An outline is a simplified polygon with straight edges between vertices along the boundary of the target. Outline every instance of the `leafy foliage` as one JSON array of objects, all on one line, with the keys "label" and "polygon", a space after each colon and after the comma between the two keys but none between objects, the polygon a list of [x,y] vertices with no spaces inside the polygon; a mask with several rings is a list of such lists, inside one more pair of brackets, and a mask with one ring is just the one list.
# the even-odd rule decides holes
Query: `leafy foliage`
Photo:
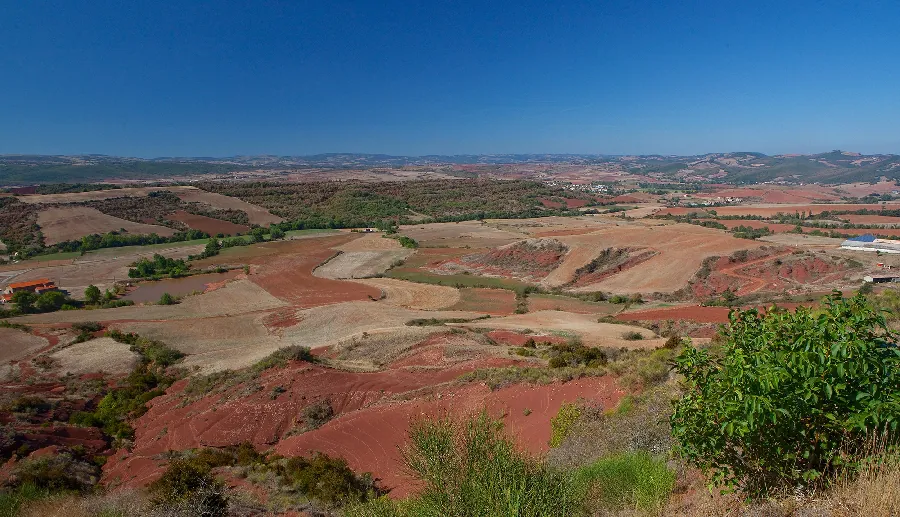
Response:
[{"label": "leafy foliage", "polygon": [[580,470],[577,476],[590,479],[593,485],[588,498],[588,504],[591,510],[606,509],[610,510],[625,509],[636,509],[642,512],[659,512],[675,485],[675,474],[667,468],[664,462],[654,458],[646,452],[637,452],[620,454],[604,458]]},{"label": "leafy foliage", "polygon": [[888,433],[889,439],[896,439],[900,414],[900,350],[882,315],[861,295],[848,300],[835,293],[818,313],[801,307],[793,313],[774,309],[763,315],[755,310],[731,312],[730,327],[725,332],[724,358],[714,359],[707,351],[688,346],[675,360],[676,371],[684,376],[685,397],[676,402],[671,424],[681,455],[705,471],[712,471],[714,483],[744,489],[755,495],[783,487],[806,483],[841,470],[856,461],[866,433]]},{"label": "leafy foliage", "polygon": [[576,404],[571,404],[563,404],[560,408],[556,416],[551,419],[551,436],[549,443],[549,447],[558,447],[569,434],[578,419],[582,413],[582,409]]},{"label": "leafy foliage", "polygon": [[179,277],[185,275],[190,267],[183,259],[171,259],[157,253],[153,255],[152,259],[142,258],[138,261],[132,264],[128,272],[129,278],[147,278],[158,277],[164,275],[169,275],[173,277]]},{"label": "leafy foliage", "polygon": [[212,475],[210,466],[202,462],[182,459],[175,459],[169,463],[167,469],[160,478],[152,483],[149,488],[154,501],[158,505],[181,505],[188,503],[196,509],[196,515],[210,517],[227,515],[228,500],[224,493],[224,485]]},{"label": "leafy foliage", "polygon": [[175,377],[166,370],[184,357],[182,353],[159,342],[143,338],[135,334],[111,330],[105,334],[117,341],[130,345],[131,350],[140,356],[139,363],[117,388],[110,391],[101,400],[94,411],[88,412],[84,411],[74,413],[70,420],[74,424],[101,428],[107,435],[120,439],[131,439],[134,435],[134,431],[129,424],[129,419],[138,417],[147,411],[146,403],[164,393],[165,389],[175,381]]},{"label": "leafy foliage", "polygon": [[529,517],[582,514],[583,485],[575,483],[569,474],[548,468],[540,462],[521,453],[513,443],[503,436],[501,424],[483,415],[461,424],[450,420],[424,421],[414,424],[409,432],[411,442],[404,452],[405,464],[424,486],[418,496],[398,503],[383,498],[349,510],[346,514],[350,516],[380,516],[441,517],[450,515],[480,517],[506,516]]}]

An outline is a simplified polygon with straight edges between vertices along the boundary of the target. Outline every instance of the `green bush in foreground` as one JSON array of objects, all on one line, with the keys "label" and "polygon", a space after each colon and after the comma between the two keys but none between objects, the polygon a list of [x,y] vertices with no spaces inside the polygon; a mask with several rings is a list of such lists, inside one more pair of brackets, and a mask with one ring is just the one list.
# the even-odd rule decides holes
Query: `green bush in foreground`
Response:
[{"label": "green bush in foreground", "polygon": [[658,512],[664,505],[675,484],[675,474],[667,468],[663,461],[655,459],[647,452],[626,453],[604,458],[578,471],[576,475],[579,484],[587,484],[591,486],[586,500],[588,508],[592,513],[602,509],[635,509],[645,512]]},{"label": "green bush in foreground", "polygon": [[817,313],[802,307],[793,312],[772,309],[764,315],[755,310],[731,312],[729,329],[725,330],[724,358],[715,360],[705,351],[688,346],[675,361],[677,372],[684,376],[684,397],[675,403],[675,412],[671,418],[672,432],[682,456],[703,470],[712,473],[713,483],[743,489],[752,494],[765,494],[774,490],[806,484],[823,477],[829,479],[863,457],[865,436],[883,433],[888,443],[896,443],[900,413],[900,351],[896,344],[896,335],[887,328],[883,315],[860,295],[848,300],[835,293]]},{"label": "green bush in foreground", "polygon": [[576,483],[570,474],[548,468],[539,461],[521,453],[514,444],[503,436],[501,424],[483,415],[464,423],[457,423],[450,420],[424,421],[413,425],[410,432],[411,443],[403,453],[407,467],[423,484],[421,492],[414,498],[398,502],[380,498],[366,504],[348,509],[346,515],[361,517],[399,516],[420,517],[468,516],[489,517],[515,516],[522,517],[570,516],[582,514],[584,487]]}]

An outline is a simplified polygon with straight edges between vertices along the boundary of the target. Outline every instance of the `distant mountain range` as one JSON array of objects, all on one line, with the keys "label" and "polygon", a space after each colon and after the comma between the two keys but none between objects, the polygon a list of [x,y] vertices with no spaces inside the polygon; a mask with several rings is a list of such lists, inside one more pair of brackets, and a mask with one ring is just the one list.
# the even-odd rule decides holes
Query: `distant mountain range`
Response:
[{"label": "distant mountain range", "polygon": [[811,155],[768,155],[752,152],[713,153],[693,156],[652,155],[626,156],[575,154],[511,154],[398,156],[378,154],[334,153],[301,156],[284,156],[264,155],[217,158],[209,157],[165,157],[148,159],[93,155],[63,156],[35,155],[0,155],[0,185],[21,185],[41,183],[57,183],[94,182],[114,179],[125,180],[168,180],[200,175],[228,175],[240,171],[271,170],[392,168],[405,166],[444,167],[451,165],[469,165],[467,169],[477,174],[477,166],[532,164],[596,166],[606,172],[615,171],[681,182],[713,182],[743,184],[766,182],[809,183],[875,182],[882,177],[900,179],[900,155],[868,155],[839,151]]}]

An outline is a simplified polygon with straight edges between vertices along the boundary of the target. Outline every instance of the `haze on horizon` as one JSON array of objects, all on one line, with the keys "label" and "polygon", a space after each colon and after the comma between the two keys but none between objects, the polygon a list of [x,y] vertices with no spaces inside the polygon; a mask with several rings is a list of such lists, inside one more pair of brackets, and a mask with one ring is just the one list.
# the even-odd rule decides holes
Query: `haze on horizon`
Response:
[{"label": "haze on horizon", "polygon": [[737,5],[708,1],[655,3],[652,7],[617,0],[598,5],[579,2],[458,2],[446,5],[392,1],[276,2],[146,2],[78,1],[64,2],[0,0],[0,97],[0,154],[99,154],[146,157],[171,156],[296,155],[343,152],[402,155],[536,153],[629,154],[700,154],[710,152],[814,153],[837,149],[868,153],[900,153],[900,73],[894,65],[900,46],[894,22],[900,17],[900,3],[877,1],[851,7],[836,1],[757,2]]}]

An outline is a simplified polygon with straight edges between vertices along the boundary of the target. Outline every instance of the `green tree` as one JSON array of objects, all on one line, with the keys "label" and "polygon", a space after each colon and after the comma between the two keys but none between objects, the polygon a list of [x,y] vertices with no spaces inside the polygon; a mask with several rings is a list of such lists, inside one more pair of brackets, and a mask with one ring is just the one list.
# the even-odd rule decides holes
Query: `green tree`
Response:
[{"label": "green tree", "polygon": [[28,291],[20,291],[13,293],[11,300],[17,307],[18,310],[23,313],[27,313],[31,312],[37,299],[37,295],[35,293]]},{"label": "green tree", "polygon": [[96,304],[99,302],[102,295],[100,289],[91,283],[84,291],[85,301],[90,304]]},{"label": "green tree", "polygon": [[676,403],[671,423],[678,450],[689,461],[712,475],[712,482],[758,494],[806,483],[841,470],[861,458],[867,435],[886,432],[888,440],[897,440],[900,415],[900,351],[896,343],[896,334],[889,330],[882,315],[862,295],[846,300],[837,293],[824,301],[822,309],[815,312],[801,306],[794,312],[773,309],[763,314],[755,310],[731,312],[722,359],[714,359],[707,351],[688,346],[675,361],[675,370],[684,376],[685,395]]},{"label": "green tree", "polygon": [[266,228],[258,227],[253,229],[249,232],[252,237],[253,242],[261,242],[265,240]]},{"label": "green tree", "polygon": [[271,240],[277,240],[285,238],[285,232],[279,227],[274,224],[270,226],[270,230],[269,232]]},{"label": "green tree", "polygon": [[170,294],[166,292],[161,297],[159,301],[160,306],[161,305],[171,305],[175,303],[174,299]]},{"label": "green tree", "polygon": [[211,257],[219,254],[221,246],[218,240],[219,239],[211,238],[205,247],[201,257]]},{"label": "green tree", "polygon": [[41,312],[50,312],[59,310],[66,301],[67,297],[62,292],[56,291],[49,291],[38,296],[35,301],[34,304],[35,309]]}]

